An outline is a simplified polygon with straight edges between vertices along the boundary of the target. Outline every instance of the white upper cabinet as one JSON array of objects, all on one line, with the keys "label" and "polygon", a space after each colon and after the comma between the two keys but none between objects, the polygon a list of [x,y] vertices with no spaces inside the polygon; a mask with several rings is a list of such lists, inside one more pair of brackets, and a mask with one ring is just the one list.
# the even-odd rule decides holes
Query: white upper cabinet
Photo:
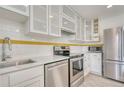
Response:
[{"label": "white upper cabinet", "polygon": [[86,37],[84,37],[84,41],[92,41],[92,20],[90,19],[84,19],[84,34],[85,32],[84,36]]},{"label": "white upper cabinet", "polygon": [[84,20],[85,19],[81,18],[81,40],[84,41],[85,40],[85,36],[83,35],[85,35],[84,28]]},{"label": "white upper cabinet", "polygon": [[71,20],[65,19],[67,18],[62,18],[62,30],[72,33],[75,33],[75,23],[70,21]]},{"label": "white upper cabinet", "polygon": [[66,6],[62,6],[62,27],[61,25],[62,30],[72,33],[75,33],[76,25],[76,17],[75,13],[70,7]]},{"label": "white upper cabinet", "polygon": [[60,17],[61,11],[61,7],[56,5],[46,6],[48,5],[32,5],[34,6],[30,6],[30,17],[29,22],[30,26],[29,24],[30,30],[28,30],[32,33],[39,34],[43,36],[44,35],[49,36],[60,37],[61,35],[61,27],[60,29],[61,23],[61,15]]},{"label": "white upper cabinet", "polygon": [[82,40],[81,35],[82,35],[81,30],[81,17],[77,15],[76,18],[76,40]]},{"label": "white upper cabinet", "polygon": [[29,16],[29,6],[23,5],[3,5],[1,6],[0,7],[1,7],[6,9],[17,13],[22,15]]},{"label": "white upper cabinet", "polygon": [[75,13],[71,8],[67,6],[63,6],[63,16],[64,16],[69,19],[73,20],[77,19],[75,17]]},{"label": "white upper cabinet", "polygon": [[100,19],[97,18],[93,19],[93,33],[92,37],[93,41],[100,41],[100,37],[99,26],[99,20]]},{"label": "white upper cabinet", "polygon": [[61,27],[60,29],[61,23],[61,6],[56,5],[53,5],[49,6],[49,34],[55,36],[61,36]]},{"label": "white upper cabinet", "polygon": [[42,34],[48,34],[48,6],[44,5],[32,5],[34,6],[30,6],[30,20],[29,18],[30,22],[29,20],[30,24],[30,32],[32,32]]},{"label": "white upper cabinet", "polygon": [[29,6],[19,5],[1,5],[0,8],[0,18],[12,20],[12,21],[23,22],[23,23],[27,22],[29,15]]}]

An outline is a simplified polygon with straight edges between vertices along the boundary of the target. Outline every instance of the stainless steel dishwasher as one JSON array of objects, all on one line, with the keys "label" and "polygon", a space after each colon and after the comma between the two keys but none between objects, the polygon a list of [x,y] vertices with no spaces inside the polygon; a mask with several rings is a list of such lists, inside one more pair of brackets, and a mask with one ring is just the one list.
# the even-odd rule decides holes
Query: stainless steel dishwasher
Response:
[{"label": "stainless steel dishwasher", "polygon": [[63,60],[58,62],[47,64],[45,66],[45,87],[68,87],[69,85],[69,80],[68,65],[68,60]]}]

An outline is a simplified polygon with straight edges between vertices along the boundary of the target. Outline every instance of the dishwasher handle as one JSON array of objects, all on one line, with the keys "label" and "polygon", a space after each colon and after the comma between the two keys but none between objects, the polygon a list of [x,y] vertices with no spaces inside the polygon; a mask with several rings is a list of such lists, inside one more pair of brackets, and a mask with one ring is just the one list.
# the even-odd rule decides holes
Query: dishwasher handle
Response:
[{"label": "dishwasher handle", "polygon": [[46,66],[49,70],[54,68],[55,67],[59,67],[65,65],[69,64],[67,63],[69,62],[65,60],[65,61],[58,62],[46,65]]},{"label": "dishwasher handle", "polygon": [[68,64],[66,63],[64,63],[62,64],[49,67],[48,66],[48,70],[54,70],[61,67],[68,66]]}]

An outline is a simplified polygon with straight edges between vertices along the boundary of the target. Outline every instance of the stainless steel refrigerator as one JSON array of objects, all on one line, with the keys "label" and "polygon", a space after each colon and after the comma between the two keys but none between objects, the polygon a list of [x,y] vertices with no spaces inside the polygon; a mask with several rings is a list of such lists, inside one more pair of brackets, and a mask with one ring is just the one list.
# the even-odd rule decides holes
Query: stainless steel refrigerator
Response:
[{"label": "stainless steel refrigerator", "polygon": [[104,32],[104,49],[103,54],[104,52],[103,59],[104,57],[103,64],[103,74],[105,77],[113,79],[124,82],[124,27],[116,27],[118,28],[113,28],[105,29]]}]

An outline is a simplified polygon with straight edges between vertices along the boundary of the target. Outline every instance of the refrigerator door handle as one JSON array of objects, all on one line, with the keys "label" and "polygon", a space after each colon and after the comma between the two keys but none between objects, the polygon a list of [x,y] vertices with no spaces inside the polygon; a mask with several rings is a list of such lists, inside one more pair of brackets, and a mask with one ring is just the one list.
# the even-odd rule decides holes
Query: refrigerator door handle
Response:
[{"label": "refrigerator door handle", "polygon": [[122,54],[121,52],[121,57],[124,62],[124,27],[122,27],[121,32],[122,30],[122,35],[121,42],[122,40],[121,50]]},{"label": "refrigerator door handle", "polygon": [[118,32],[118,44],[119,42],[118,47],[118,55],[120,60],[122,60],[122,50],[121,52],[122,46],[122,31],[120,29]]}]

